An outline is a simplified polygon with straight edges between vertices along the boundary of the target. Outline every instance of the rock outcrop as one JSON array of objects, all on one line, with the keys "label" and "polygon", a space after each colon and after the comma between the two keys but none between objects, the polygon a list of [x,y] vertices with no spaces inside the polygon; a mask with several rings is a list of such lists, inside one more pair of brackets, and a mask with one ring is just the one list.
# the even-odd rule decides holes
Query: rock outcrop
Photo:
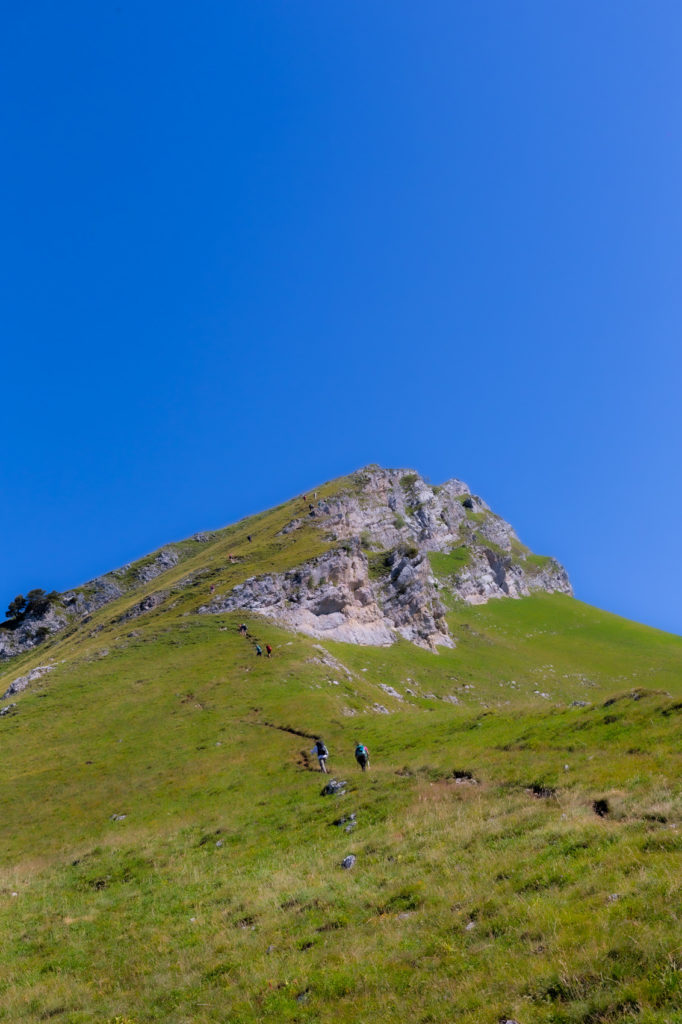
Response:
[{"label": "rock outcrop", "polygon": [[12,696],[23,691],[33,682],[53,670],[55,666],[51,665],[46,665],[42,666],[38,666],[31,670],[26,675],[18,677],[14,680],[2,695],[2,699]]},{"label": "rock outcrop", "polygon": [[28,615],[17,625],[11,623],[5,628],[0,630],[0,661],[22,653],[36,646],[53,634],[62,630],[67,624],[68,620],[63,608],[60,604],[52,603],[41,613]]},{"label": "rock outcrop", "polygon": [[[416,473],[370,467],[352,476],[349,490],[313,508],[310,514],[334,546],[330,551],[285,573],[252,577],[198,610],[203,614],[243,609],[261,613],[308,635],[362,644],[389,645],[399,636],[424,646],[454,645],[446,623],[443,592],[473,604],[500,597],[523,597],[537,590],[573,593],[565,571],[554,559],[531,555],[510,527],[462,482],[455,479],[434,488]],[[301,520],[293,520],[289,528],[296,529]]]},{"label": "rock outcrop", "polygon": [[[55,596],[42,612],[24,616],[19,623],[6,622],[0,630],[0,661],[28,651],[69,626],[87,622],[94,613],[134,589],[157,578],[179,563],[180,557],[174,546],[167,546],[153,556],[143,559],[140,563],[126,566],[92,580],[80,587]],[[150,595],[122,618],[132,618],[156,606],[159,602],[158,595]],[[202,535],[201,544],[209,540],[208,535]]]}]

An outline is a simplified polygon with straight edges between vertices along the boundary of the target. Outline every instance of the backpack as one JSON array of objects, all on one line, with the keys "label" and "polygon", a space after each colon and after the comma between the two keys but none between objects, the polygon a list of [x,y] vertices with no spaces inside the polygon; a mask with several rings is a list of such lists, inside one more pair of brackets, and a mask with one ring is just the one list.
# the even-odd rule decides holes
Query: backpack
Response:
[{"label": "backpack", "polygon": [[316,743],[317,753],[317,757],[324,757],[328,756],[328,751],[325,744],[320,741]]}]

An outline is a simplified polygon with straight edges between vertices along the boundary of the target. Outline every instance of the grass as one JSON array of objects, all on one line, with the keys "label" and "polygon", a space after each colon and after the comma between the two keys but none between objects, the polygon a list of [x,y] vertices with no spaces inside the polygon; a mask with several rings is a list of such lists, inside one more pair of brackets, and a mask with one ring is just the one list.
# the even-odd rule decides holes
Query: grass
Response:
[{"label": "grass", "polygon": [[400,485],[405,491],[409,491],[413,488],[417,481],[418,477],[416,473],[408,473],[403,475],[400,479]]},{"label": "grass", "polygon": [[528,554],[525,559],[524,564],[527,569],[538,571],[541,571],[551,566],[554,561],[550,556],[546,556],[534,554]]},{"label": "grass", "polygon": [[370,579],[378,581],[386,579],[390,576],[392,561],[392,551],[381,550],[367,553],[368,569],[368,574]]},{"label": "grass", "polygon": [[455,577],[469,564],[471,556],[471,550],[467,545],[463,545],[454,548],[449,552],[430,552],[428,557],[433,571],[436,576],[444,578]]},{"label": "grass", "polygon": [[[16,711],[0,720],[4,784],[0,792],[0,1021],[198,1024],[257,1021],[348,1024],[410,1020],[495,1024],[502,1016],[531,1024],[670,1024],[681,1020],[680,888],[682,640],[554,594],[471,606],[452,601],[447,614],[457,646],[435,654],[402,641],[387,649],[315,642],[249,615],[247,639],[236,632],[243,615],[196,616],[197,607],[250,575],[289,567],[324,550],[330,542],[308,522],[285,536],[280,529],[306,512],[298,500],[216,533],[160,579],[133,589],[82,626],[3,667],[1,686],[35,665],[51,661],[56,667],[17,699]],[[321,797],[322,777],[312,770],[311,737],[320,733],[329,747],[331,773],[348,782],[344,797]],[[123,616],[145,596],[162,589],[169,595],[156,609],[130,621]],[[373,768],[363,776],[351,756],[356,739],[369,745]],[[459,549],[435,557],[434,573],[450,574]],[[274,659],[255,658],[254,643],[274,645]],[[349,852],[358,858],[349,872],[339,866]],[[604,817],[592,809],[599,799],[609,807]]]}]

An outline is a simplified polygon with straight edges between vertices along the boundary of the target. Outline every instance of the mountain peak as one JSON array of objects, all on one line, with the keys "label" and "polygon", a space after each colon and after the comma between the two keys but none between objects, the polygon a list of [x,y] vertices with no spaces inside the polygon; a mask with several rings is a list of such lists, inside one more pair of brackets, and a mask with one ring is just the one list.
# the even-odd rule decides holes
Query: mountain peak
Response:
[{"label": "mountain peak", "polygon": [[[167,604],[182,594],[188,601],[188,613],[214,614],[234,609],[256,612],[307,635],[370,645],[389,645],[401,637],[428,648],[455,645],[445,615],[454,600],[475,604],[495,598],[519,598],[539,590],[572,593],[566,572],[554,559],[534,555],[520,541],[512,527],[457,478],[435,487],[412,469],[390,469],[370,465],[277,507],[219,531],[197,534],[184,541],[168,544],[154,553],[63,594],[47,594],[40,611],[23,612],[0,626],[0,658],[12,657],[89,622],[92,615],[109,604],[125,622]],[[201,581],[212,580],[208,595]]]},{"label": "mountain peak", "polygon": [[303,502],[301,512],[282,528],[281,534],[290,534],[313,522],[330,544],[328,551],[283,573],[254,576],[200,608],[201,613],[218,613],[239,608],[269,616],[286,626],[312,636],[370,645],[390,645],[399,636],[426,647],[454,646],[446,620],[447,604],[457,599],[475,604],[499,597],[522,597],[538,590],[573,594],[566,572],[554,559],[534,555],[518,539],[512,527],[498,516],[460,480],[453,479],[434,487],[415,471],[368,465],[350,475],[345,486],[329,497]]}]

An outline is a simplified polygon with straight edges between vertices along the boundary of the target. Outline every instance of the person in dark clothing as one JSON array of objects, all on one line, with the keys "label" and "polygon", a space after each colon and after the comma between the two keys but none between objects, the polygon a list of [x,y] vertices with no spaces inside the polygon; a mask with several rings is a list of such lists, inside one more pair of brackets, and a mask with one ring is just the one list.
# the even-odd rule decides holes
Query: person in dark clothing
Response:
[{"label": "person in dark clothing", "polygon": [[369,766],[369,752],[365,745],[358,742],[357,741],[355,749],[355,756],[356,760],[364,773]]},{"label": "person in dark clothing", "polygon": [[328,756],[328,750],[322,739],[318,737],[316,740],[311,752],[317,756],[320,767],[320,769],[323,773],[327,773],[326,764],[326,760]]},{"label": "person in dark clothing", "polygon": [[247,628],[245,623],[241,623],[238,628],[239,633],[242,635],[246,635],[247,631]]},{"label": "person in dark clothing", "polygon": [[252,535],[247,535],[247,540],[250,544],[252,541]]}]

